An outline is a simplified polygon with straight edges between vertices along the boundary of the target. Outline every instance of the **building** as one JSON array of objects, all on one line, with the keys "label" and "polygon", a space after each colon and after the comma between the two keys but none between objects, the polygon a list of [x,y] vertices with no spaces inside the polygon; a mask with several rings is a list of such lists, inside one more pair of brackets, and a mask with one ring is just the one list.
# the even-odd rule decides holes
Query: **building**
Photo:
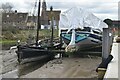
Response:
[{"label": "building", "polygon": [[112,23],[113,23],[113,27],[117,27],[116,28],[120,27],[120,20],[113,20]]},{"label": "building", "polygon": [[12,27],[21,29],[25,29],[27,25],[25,22],[26,20],[26,16],[27,18],[28,13],[17,13],[17,11],[13,12],[15,13],[2,13],[2,27],[5,28],[11,28]]},{"label": "building", "polygon": [[[2,27],[4,28],[8,28],[12,27],[20,29],[34,29],[37,25],[36,26],[37,16],[28,16],[28,13],[20,13],[16,11],[13,13],[2,13]],[[40,18],[41,24],[42,25],[44,26],[44,29],[46,29],[50,28],[51,16],[51,12],[46,10],[48,9],[47,8],[45,0],[43,0],[42,5],[42,13]],[[54,21],[54,26],[58,26],[59,24],[59,18],[61,11],[55,11],[55,10],[52,12]]]},{"label": "building", "polygon": [[50,27],[51,17],[53,17],[53,20],[54,26],[58,27],[60,18],[60,15],[61,11],[59,10],[53,10],[51,13],[50,9],[48,12],[45,0],[43,0],[42,7],[41,21],[41,22],[42,25],[46,25],[46,28]]}]

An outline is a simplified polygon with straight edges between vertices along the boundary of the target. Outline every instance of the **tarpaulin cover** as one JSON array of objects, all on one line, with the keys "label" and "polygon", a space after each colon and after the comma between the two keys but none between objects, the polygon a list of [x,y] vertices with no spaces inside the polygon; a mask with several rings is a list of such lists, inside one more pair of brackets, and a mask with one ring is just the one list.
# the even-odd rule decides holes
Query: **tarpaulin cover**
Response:
[{"label": "tarpaulin cover", "polygon": [[70,9],[69,9],[66,11],[61,13],[60,15],[59,30],[64,29],[62,30],[66,29],[70,29],[68,30],[79,28],[84,29],[84,27],[91,27],[93,29],[98,29],[102,30],[102,28],[108,28],[107,24],[105,23],[100,19],[94,15],[90,12],[78,7],[74,7]]}]

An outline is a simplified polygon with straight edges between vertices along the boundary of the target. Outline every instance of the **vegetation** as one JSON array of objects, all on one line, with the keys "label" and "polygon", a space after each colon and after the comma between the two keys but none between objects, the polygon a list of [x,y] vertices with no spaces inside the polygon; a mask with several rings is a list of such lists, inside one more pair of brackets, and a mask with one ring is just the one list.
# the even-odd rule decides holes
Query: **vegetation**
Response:
[{"label": "vegetation", "polygon": [[0,44],[5,45],[12,44],[16,44],[16,40],[0,40]]},{"label": "vegetation", "polygon": [[[34,41],[36,38],[36,30],[20,30],[10,29],[8,30],[3,30],[2,33],[2,42],[0,43],[4,43],[5,40],[5,44],[8,40],[8,44],[10,42],[18,41],[16,40],[21,40],[22,42],[26,42],[30,36]],[[47,29],[43,29],[45,30],[40,30],[39,33],[39,39],[41,39],[50,38],[51,34],[51,30]],[[58,35],[58,31],[56,30],[54,30],[54,37],[57,37]]]},{"label": "vegetation", "polygon": [[[0,40],[0,44],[2,44],[2,46],[5,50],[7,48],[8,50],[10,46],[15,45],[16,45],[17,41],[19,40],[23,43],[27,42],[29,39],[29,37],[32,41],[33,42],[37,41],[35,40],[36,38],[36,30],[20,30],[13,28],[14,29],[10,28],[12,29],[4,29],[2,30],[2,34],[1,38],[3,39]],[[40,30],[39,33],[39,39],[46,39],[51,38],[51,30],[49,29],[42,29],[44,30]],[[54,37],[57,37],[58,35],[58,31],[56,30],[54,30]]]}]

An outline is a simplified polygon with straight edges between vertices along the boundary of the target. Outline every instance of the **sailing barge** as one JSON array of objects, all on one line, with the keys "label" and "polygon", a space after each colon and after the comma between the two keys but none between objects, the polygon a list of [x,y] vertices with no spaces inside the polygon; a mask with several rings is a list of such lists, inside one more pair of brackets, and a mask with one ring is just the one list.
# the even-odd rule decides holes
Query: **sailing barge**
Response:
[{"label": "sailing barge", "polygon": [[[36,43],[27,44],[23,45],[18,45],[17,49],[18,47],[18,50],[16,52],[18,57],[18,61],[19,63],[23,63],[35,61],[43,59],[48,59],[50,60],[54,58],[54,57],[57,53],[61,53],[62,52],[60,48],[61,48],[62,44],[63,43],[56,43],[54,42],[53,44],[53,24],[52,24],[53,22],[51,22],[51,27],[52,28],[51,31],[52,29],[51,38],[50,40],[43,41],[39,41],[38,37],[39,35],[39,27],[41,27],[40,16],[40,4],[41,4],[40,0],[39,1],[38,7],[38,11],[37,26],[37,32]],[[51,6],[50,11],[51,9],[51,13],[52,15],[52,9],[53,9]],[[52,18],[53,19],[51,15],[51,20],[52,21],[53,21]],[[42,45],[45,44],[47,45]]]}]

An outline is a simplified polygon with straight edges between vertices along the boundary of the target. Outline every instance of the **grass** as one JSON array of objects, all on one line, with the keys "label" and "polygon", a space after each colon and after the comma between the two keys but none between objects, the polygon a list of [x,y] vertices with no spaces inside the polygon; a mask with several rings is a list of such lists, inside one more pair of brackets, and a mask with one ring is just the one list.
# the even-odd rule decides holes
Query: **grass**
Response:
[{"label": "grass", "polygon": [[0,44],[5,45],[12,44],[16,44],[16,40],[0,40]]},{"label": "grass", "polygon": [[[22,41],[26,41],[29,37],[33,37],[31,38],[35,40],[36,38],[36,30],[28,30],[30,31],[26,30],[20,30],[20,33],[18,34],[14,34],[18,37],[16,38]],[[47,29],[43,30],[40,30],[39,33],[39,39],[41,39],[50,38],[51,36],[51,30]],[[58,31],[56,30],[54,30],[54,37],[57,37],[58,35]]]},{"label": "grass", "polygon": [[[3,31],[2,33],[4,37],[3,37],[1,41],[0,39],[0,44],[3,44],[5,45],[8,44],[6,45],[10,44],[14,44],[18,41],[16,40],[20,40],[22,42],[26,42],[29,38],[30,36],[32,40],[35,41],[36,37],[36,30],[19,30],[19,32],[13,33],[10,31]],[[51,30],[49,29],[43,29],[45,30],[40,30],[39,33],[39,39],[41,39],[50,38],[51,36]],[[58,35],[58,31],[56,30],[54,30],[54,37],[57,37]]]},{"label": "grass", "polygon": [[[17,33],[17,31],[14,33],[10,31],[6,30],[8,31],[2,31],[2,37],[0,39],[0,45],[2,45],[2,48],[5,49],[9,49],[9,47],[17,44],[17,40],[20,40],[22,44],[23,43],[28,42],[26,41],[30,38],[34,44],[35,40],[36,42],[36,30],[19,30]],[[43,29],[45,30],[40,30],[39,33],[39,39],[46,39],[47,37],[47,39],[51,37],[51,30],[49,29]],[[54,30],[54,37],[57,37],[58,35],[58,31],[56,30]]]}]

